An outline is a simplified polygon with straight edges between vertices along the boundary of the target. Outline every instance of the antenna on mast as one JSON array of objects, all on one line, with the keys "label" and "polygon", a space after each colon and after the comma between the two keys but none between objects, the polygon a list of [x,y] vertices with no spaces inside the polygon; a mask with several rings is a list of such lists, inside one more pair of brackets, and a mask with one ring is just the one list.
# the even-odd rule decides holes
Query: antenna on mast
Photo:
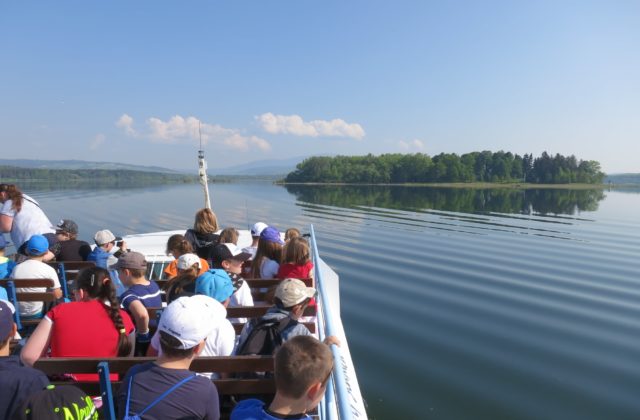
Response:
[{"label": "antenna on mast", "polygon": [[204,156],[204,152],[202,144],[201,125],[199,120],[199,132],[200,148],[198,152],[198,160],[199,168],[198,172],[199,178],[200,183],[203,185],[204,193],[205,208],[211,209],[210,199],[208,187],[207,166]]}]

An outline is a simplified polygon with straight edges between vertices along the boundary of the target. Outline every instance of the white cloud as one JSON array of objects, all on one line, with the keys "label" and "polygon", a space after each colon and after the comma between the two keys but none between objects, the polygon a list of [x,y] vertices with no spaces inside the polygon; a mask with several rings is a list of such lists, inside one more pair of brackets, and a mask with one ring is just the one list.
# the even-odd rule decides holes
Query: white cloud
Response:
[{"label": "white cloud", "polygon": [[126,134],[133,137],[137,137],[137,133],[133,128],[133,118],[126,114],[123,114],[118,120],[116,123],[116,126],[124,129]]},{"label": "white cloud", "polygon": [[102,144],[103,144],[106,139],[106,135],[99,133],[101,134],[97,134],[91,142],[89,146],[90,150],[95,150]]},{"label": "white cloud", "polygon": [[403,140],[398,141],[398,145],[401,150],[404,151],[423,151],[425,148],[423,141],[422,141],[418,139],[413,139],[415,140],[405,141],[401,141]]},{"label": "white cloud", "polygon": [[[191,116],[185,118],[178,114],[165,121],[155,117],[148,118],[146,122],[147,130],[143,136],[153,142],[157,143],[174,144],[188,142],[200,142],[200,132],[203,144],[213,143],[225,145],[236,150],[246,151],[257,148],[264,151],[270,150],[272,146],[265,140],[255,136],[244,136],[239,129],[226,128],[216,124],[210,124],[202,122],[198,118]],[[125,114],[115,124],[119,127],[124,128],[127,135],[140,136],[138,132],[133,129],[133,119]]]},{"label": "white cloud", "polygon": [[298,115],[275,115],[272,113],[266,113],[255,117],[262,129],[271,134],[289,134],[298,136],[317,137],[321,136],[332,137],[345,137],[360,140],[365,136],[365,132],[361,125],[356,123],[350,124],[341,119],[334,119],[330,121],[324,120],[315,120],[306,122]]}]

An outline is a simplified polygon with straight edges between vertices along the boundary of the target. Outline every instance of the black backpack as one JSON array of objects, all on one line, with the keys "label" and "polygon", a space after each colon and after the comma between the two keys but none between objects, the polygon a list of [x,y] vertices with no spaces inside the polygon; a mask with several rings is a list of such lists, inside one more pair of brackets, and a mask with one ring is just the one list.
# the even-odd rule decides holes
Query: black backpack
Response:
[{"label": "black backpack", "polygon": [[287,316],[279,320],[275,319],[255,318],[249,321],[252,327],[248,336],[236,353],[238,355],[273,355],[275,352],[283,343],[282,334],[284,331],[297,325],[298,321],[294,320]]}]

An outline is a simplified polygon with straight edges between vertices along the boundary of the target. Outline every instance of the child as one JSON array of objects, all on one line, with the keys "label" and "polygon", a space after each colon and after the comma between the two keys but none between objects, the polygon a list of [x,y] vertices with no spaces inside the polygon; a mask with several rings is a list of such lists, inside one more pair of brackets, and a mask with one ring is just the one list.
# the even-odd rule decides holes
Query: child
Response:
[{"label": "child", "polygon": [[158,308],[162,306],[161,293],[156,283],[145,278],[147,263],[143,255],[137,252],[128,252],[121,255],[111,269],[117,270],[120,279],[127,289],[120,297],[120,301],[123,308],[130,313],[136,326],[136,355],[144,355],[150,339],[149,332],[149,325],[150,321],[147,309],[149,307]]},{"label": "child", "polygon": [[284,246],[283,253],[282,263],[279,268],[277,274],[277,278],[296,278],[300,279],[313,277],[313,264],[310,260],[309,246],[306,240],[301,237],[294,237]]},{"label": "child", "polygon": [[230,276],[233,286],[234,292],[231,298],[230,306],[253,306],[254,304],[250,289],[248,285],[241,276],[243,263],[250,257],[250,254],[244,252],[234,245],[230,243],[223,243],[216,246],[213,251],[214,268],[222,269]]},{"label": "child", "polygon": [[[46,288],[19,288],[20,279],[51,279],[55,282],[52,290],[56,299],[62,298],[59,279],[55,270],[44,262],[43,262],[49,253],[49,241],[42,235],[33,235],[26,243],[26,251],[30,258],[15,266],[10,276],[16,280],[17,292],[31,292],[38,293],[45,292]],[[19,316],[33,318],[42,318],[43,302],[19,302]]]},{"label": "child", "polygon": [[298,237],[302,236],[301,235],[300,231],[296,228],[290,228],[285,231],[285,239],[284,237],[285,242],[287,242],[293,238]]},{"label": "child", "polygon": [[256,222],[250,230],[252,238],[252,244],[249,246],[242,249],[243,252],[251,253],[251,258],[248,260],[254,260],[257,250],[259,239],[261,234],[264,229],[269,226],[262,222]]},{"label": "child", "polygon": [[219,241],[220,244],[227,243],[231,243],[235,245],[237,245],[238,240],[239,236],[238,230],[232,227],[231,227],[229,228],[225,228],[225,229],[221,231]]},{"label": "child", "polygon": [[[181,255],[193,253],[193,249],[190,243],[186,240],[184,236],[179,234],[176,234],[169,237],[167,244],[166,253],[174,256],[175,260],[170,263],[164,270],[164,276],[169,279],[178,275],[177,263]],[[206,260],[201,258],[199,267],[200,267],[198,274],[202,274],[208,270],[209,266]]]},{"label": "child", "polygon": [[275,373],[276,393],[270,405],[266,408],[264,402],[256,399],[249,399],[239,402],[231,414],[231,420],[252,419],[276,420],[281,419],[312,419],[307,413],[315,408],[323,397],[333,366],[333,358],[328,346],[311,336],[296,336],[285,342],[276,353],[275,360]]},{"label": "child", "polygon": [[3,279],[9,277],[13,269],[17,265],[14,261],[5,256],[5,249],[7,245],[6,241],[3,234],[0,234],[0,279]]},{"label": "child", "polygon": [[180,298],[173,302],[164,310],[158,328],[159,341],[161,353],[157,360],[132,367],[128,372],[117,395],[117,404],[118,418],[137,415],[141,418],[167,419],[190,418],[218,420],[220,416],[218,391],[211,380],[197,375],[189,370],[190,363],[205,349],[205,340],[211,331],[211,327],[216,321],[212,312],[207,309],[205,301],[194,296]]},{"label": "child", "polygon": [[165,287],[167,304],[182,296],[191,296],[195,294],[195,281],[197,277],[201,272],[200,265],[203,260],[193,253],[181,254],[177,261],[177,275],[169,280]]},{"label": "child", "polygon": [[267,227],[262,232],[259,239],[257,252],[252,264],[251,271],[251,278],[264,278],[268,279],[275,278],[278,270],[281,258],[282,246],[284,243],[280,237],[279,231],[275,228],[271,227]]}]

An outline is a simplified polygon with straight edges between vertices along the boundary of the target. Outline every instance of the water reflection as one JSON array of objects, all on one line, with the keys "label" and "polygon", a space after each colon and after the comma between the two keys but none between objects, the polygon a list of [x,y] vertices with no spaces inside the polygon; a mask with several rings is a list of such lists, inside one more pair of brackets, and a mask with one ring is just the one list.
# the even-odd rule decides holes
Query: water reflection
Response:
[{"label": "water reflection", "polygon": [[597,211],[599,202],[606,197],[601,189],[585,190],[541,189],[519,190],[499,189],[434,188],[430,187],[374,186],[327,186],[285,185],[287,191],[303,202],[341,207],[365,206],[394,209],[413,210],[429,209],[467,213],[490,212],[528,214],[565,214],[572,215],[584,211]]}]

